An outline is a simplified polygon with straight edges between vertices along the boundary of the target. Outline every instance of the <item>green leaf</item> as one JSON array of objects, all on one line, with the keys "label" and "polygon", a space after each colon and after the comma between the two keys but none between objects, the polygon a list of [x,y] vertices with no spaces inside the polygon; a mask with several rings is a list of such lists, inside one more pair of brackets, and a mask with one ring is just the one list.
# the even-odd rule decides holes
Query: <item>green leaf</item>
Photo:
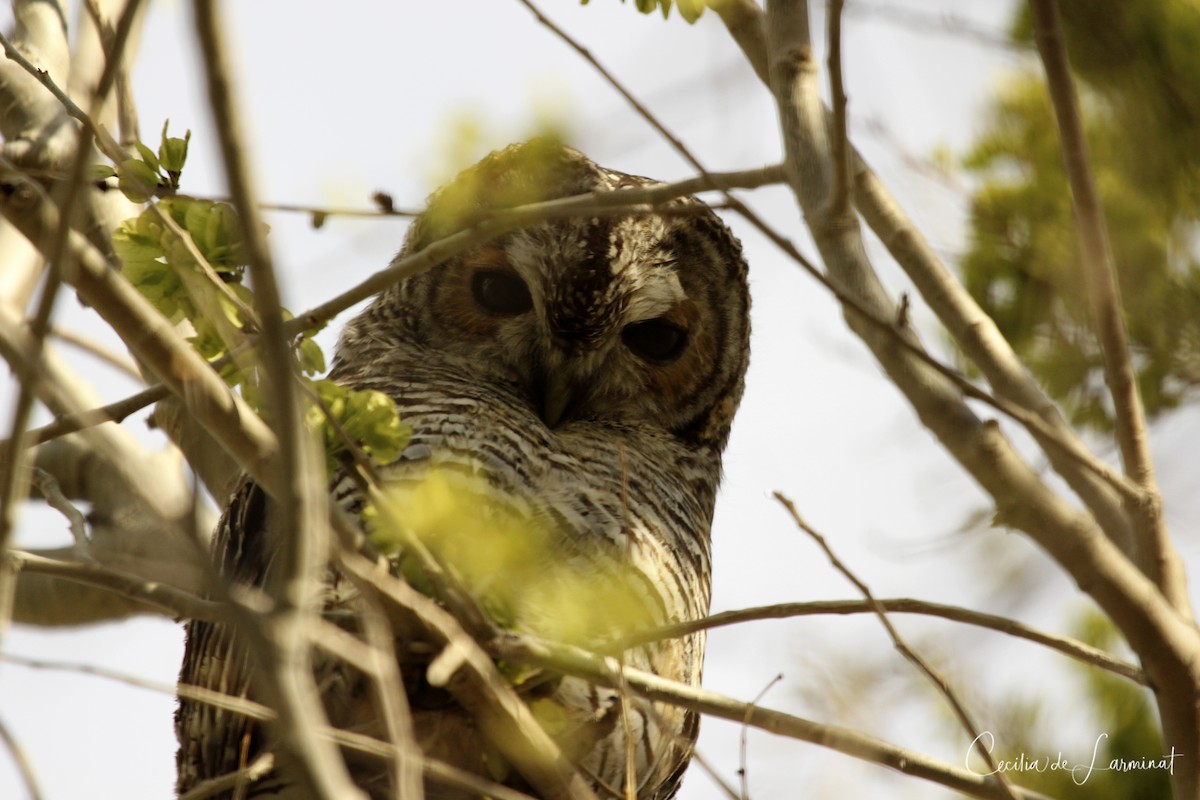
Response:
[{"label": "green leaf", "polygon": [[326,379],[315,381],[313,385],[328,413],[341,429],[340,433],[329,424],[325,414],[315,405],[308,410],[307,419],[310,426],[323,432],[327,458],[331,468],[336,464],[335,457],[347,448],[343,434],[358,445],[377,462],[384,464],[394,461],[407,445],[411,435],[411,429],[402,423],[394,401],[384,393],[372,390],[353,390]]},{"label": "green leaf", "polygon": [[701,17],[706,5],[706,0],[676,0],[676,4],[682,17],[690,24],[694,23]]},{"label": "green leaf", "polygon": [[137,142],[136,147],[146,165],[157,175],[160,167],[159,160],[153,150],[141,142]]},{"label": "green leaf", "polygon": [[144,162],[137,159],[127,159],[120,164],[118,170],[119,181],[118,187],[132,202],[143,203],[153,196],[158,186],[159,181],[157,172]]},{"label": "green leaf", "polygon": [[304,338],[297,347],[297,353],[300,366],[303,372],[308,375],[314,375],[325,371],[326,367],[325,357],[321,348],[312,339]]},{"label": "green leaf", "polygon": [[112,166],[105,164],[94,164],[89,167],[88,174],[88,180],[94,182],[99,182],[115,176],[117,172]]},{"label": "green leaf", "polygon": [[189,129],[183,138],[167,136],[169,120],[163,126],[162,139],[159,150],[159,158],[163,169],[177,177],[182,170],[186,161],[191,132]]}]

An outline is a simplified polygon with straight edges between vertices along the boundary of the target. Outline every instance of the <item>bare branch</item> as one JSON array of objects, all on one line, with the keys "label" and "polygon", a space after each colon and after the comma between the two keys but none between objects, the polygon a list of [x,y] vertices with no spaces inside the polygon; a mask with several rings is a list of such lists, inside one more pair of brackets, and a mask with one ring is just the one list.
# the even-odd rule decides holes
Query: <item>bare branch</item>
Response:
[{"label": "bare branch", "polygon": [[[1121,501],[1110,486],[1130,497],[1109,469],[1090,453],[1035,381],[991,320],[951,274],[860,154],[852,148],[856,181],[856,205],[865,220],[920,291],[935,314],[995,389],[997,395],[1043,418],[1045,425],[1030,425],[1027,419],[1008,413],[1027,427],[1044,449],[1053,467],[1085,502],[1107,534],[1125,548],[1130,542],[1130,531]],[[770,85],[766,64],[767,54],[765,13],[751,0],[722,0],[715,8],[764,83]]]},{"label": "bare branch", "polygon": [[[818,544],[834,568],[849,580],[861,593],[883,626],[896,649],[925,676],[929,679],[946,700],[971,742],[976,742],[980,739],[981,731],[947,680],[906,643],[892,624],[883,606],[877,602],[870,589],[838,558],[822,535],[805,522],[790,499],[777,491],[772,494],[786,509],[797,526]],[[994,775],[1007,794],[1011,796],[1013,789],[1007,778],[998,766],[988,749],[981,749],[981,754],[988,768],[988,774]]]},{"label": "bare branch", "polygon": [[[740,800],[749,800],[747,758],[748,732],[749,727],[748,720],[744,720],[739,735],[739,767],[738,772],[741,787]],[[758,706],[769,691],[784,678],[781,672],[775,676],[754,698],[748,705],[748,711]]]},{"label": "bare branch", "polygon": [[379,208],[369,209],[320,206],[290,203],[278,203],[264,202],[259,204],[259,208],[266,211],[286,212],[307,214],[323,222],[325,218],[332,217],[365,218],[369,219],[412,218],[417,216],[422,212],[411,209]]},{"label": "bare branch", "polygon": [[[160,383],[126,398],[104,406],[75,413],[62,415],[52,423],[29,432],[30,444],[42,444],[59,437],[107,422],[120,422],[130,415],[168,396],[168,389]],[[10,442],[4,442],[1,446],[10,446]]]},{"label": "bare branch", "polygon": [[48,72],[39,68],[28,60],[1,32],[0,43],[9,59],[15,62],[54,96],[70,116],[80,122],[90,132],[106,155],[117,163],[124,160],[125,154],[123,149],[103,127],[94,122],[90,116],[74,102],[64,90],[60,88]]},{"label": "bare branch", "polygon": [[289,337],[322,325],[351,306],[406,278],[419,273],[459,253],[504,234],[542,221],[583,216],[619,216],[660,213],[658,206],[671,200],[705,191],[735,188],[754,188],[779,182],[783,175],[777,166],[729,173],[710,173],[705,176],[654,186],[598,192],[490,211],[472,226],[428,245],[415,254],[396,258],[390,265],[338,296],[306,312],[299,314],[284,327]]},{"label": "bare branch", "polygon": [[82,513],[63,493],[55,477],[44,470],[34,467],[32,471],[32,484],[45,499],[48,505],[66,517],[76,548],[81,554],[86,553],[88,544],[87,523]]},{"label": "bare branch", "polygon": [[[278,447],[274,436],[246,404],[234,394],[161,314],[106,262],[106,258],[81,235],[72,231],[67,241],[78,269],[66,278],[112,327],[130,348],[187,407],[190,413],[268,490],[276,489],[273,472],[267,468]],[[58,226],[59,212],[38,184],[12,172],[0,181],[0,212],[40,246]]]},{"label": "bare branch", "polygon": [[197,783],[194,787],[179,796],[178,800],[205,800],[256,782],[270,774],[274,767],[275,760],[272,753],[266,752],[256,757],[250,764],[234,772]]},{"label": "bare branch", "polygon": [[[493,743],[536,790],[547,798],[597,800],[592,790],[533,717],[528,707],[498,672],[494,663],[452,615],[403,581],[399,580],[355,554],[344,552],[339,565],[348,573],[375,586],[383,600],[420,626],[433,642],[444,648],[443,655],[452,650],[454,655],[445,674],[446,687],[462,705],[475,715],[482,729]],[[441,665],[436,661],[430,666],[431,680]]]},{"label": "bare branch", "polygon": [[[1183,617],[1146,576],[1102,533],[1094,518],[1073,508],[1054,493],[1016,452],[994,424],[981,422],[942,379],[894,346],[892,338],[879,337],[851,313],[846,321],[872,350],[894,384],[904,393],[926,427],[996,501],[999,520],[1026,532],[1090,593],[1127,638],[1143,662],[1150,682],[1156,687],[1164,719],[1174,715],[1165,730],[1191,766],[1200,760],[1200,724],[1194,704],[1177,702],[1169,713],[1166,698],[1193,697],[1200,679],[1200,637],[1190,619]],[[768,6],[771,77],[783,128],[787,171],[792,188],[807,218],[819,216],[829,192],[829,151],[822,107],[816,90],[805,8],[796,2],[773,0]],[[809,225],[826,266],[835,279],[882,317],[893,308],[870,263],[857,230],[842,230],[818,223]],[[1184,795],[1194,793],[1200,774],[1190,766],[1173,777]]]},{"label": "bare branch", "polygon": [[248,638],[256,640],[265,634],[267,641],[256,643],[260,659],[252,680],[280,715],[273,728],[303,792],[325,798],[365,798],[365,792],[355,786],[336,747],[313,730],[328,723],[310,666],[311,655],[309,633],[318,608],[320,579],[330,545],[325,475],[312,437],[305,427],[295,386],[296,368],[283,328],[282,307],[275,272],[259,219],[245,154],[240,119],[235,110],[227,56],[215,0],[195,0],[194,16],[207,84],[209,104],[213,112],[231,196],[238,211],[239,228],[254,286],[255,308],[262,328],[261,363],[272,390],[268,397],[270,415],[278,438],[278,456],[263,467],[270,473],[282,537],[277,540],[280,551],[272,560],[278,577],[267,585],[276,604],[264,627]]},{"label": "bare branch", "polygon": [[[1141,685],[1147,685],[1147,679],[1140,669],[1101,650],[1076,640],[1039,631],[1010,618],[953,606],[906,598],[890,598],[875,601],[887,612],[926,615],[984,628],[1039,644],[1082,662],[1108,671]],[[667,638],[683,637],[699,631],[753,621],[833,614],[837,615],[871,613],[874,608],[865,601],[820,601],[776,604],[722,612],[701,619],[687,621],[645,631],[600,645],[597,650],[605,653],[618,651]]]},{"label": "bare branch", "polygon": [[0,718],[0,740],[8,751],[17,768],[18,773],[24,785],[27,794],[30,800],[41,800],[45,797],[41,790],[32,766],[23,749],[13,735],[6,724]]},{"label": "bare branch", "polygon": [[711,7],[720,17],[732,37],[742,50],[748,62],[763,83],[769,85],[765,22],[765,17],[759,4],[752,0],[710,0]]},{"label": "bare branch", "polygon": [[[761,729],[782,736],[816,744],[861,760],[889,767],[904,774],[921,778],[977,798],[1010,798],[995,779],[941,763],[924,755],[845,728],[819,724],[803,718],[737,701],[714,692],[669,680],[645,671],[625,667],[624,677],[631,689],[651,700],[667,703]],[[494,642],[492,648],[498,657],[517,663],[533,664],[580,677],[600,685],[616,688],[621,680],[619,663],[612,657],[601,657],[570,646],[542,641],[526,636],[510,635]],[[1029,790],[1014,788],[1015,796],[1024,800],[1047,800],[1045,796]]]},{"label": "bare branch", "polygon": [[1145,501],[1131,510],[1139,519],[1137,561],[1182,615],[1192,616],[1183,567],[1166,530],[1147,435],[1145,419],[1125,331],[1119,284],[1101,204],[1095,184],[1060,22],[1057,0],[1031,0],[1036,44],[1043,63],[1059,133],[1062,154],[1074,204],[1076,224],[1083,256],[1084,282],[1090,298],[1114,410],[1117,439],[1126,473],[1146,492]]},{"label": "bare branch", "polygon": [[163,583],[153,582],[95,563],[71,562],[47,558],[23,551],[11,550],[8,556],[18,570],[55,577],[110,590],[175,619],[198,619],[214,621],[226,618],[221,604],[208,601]]},{"label": "bare branch", "polygon": [[831,151],[833,163],[833,181],[829,202],[828,214],[831,220],[843,220],[850,215],[853,206],[851,158],[847,127],[847,99],[842,68],[842,21],[844,0],[828,0],[827,13],[828,68],[832,105]]}]

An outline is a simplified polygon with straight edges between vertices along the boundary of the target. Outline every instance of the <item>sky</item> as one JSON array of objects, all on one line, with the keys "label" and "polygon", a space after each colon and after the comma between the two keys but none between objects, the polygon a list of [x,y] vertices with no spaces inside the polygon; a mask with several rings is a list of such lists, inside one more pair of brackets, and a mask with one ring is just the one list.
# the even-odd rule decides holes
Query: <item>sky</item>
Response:
[{"label": "sky", "polygon": [[[832,297],[739,219],[727,216],[751,263],[752,355],[745,397],[731,438],[714,527],[714,611],[789,601],[854,598],[855,592],[770,497],[783,491],[878,596],[913,596],[1013,614],[1058,630],[1082,604],[1073,588],[1021,537],[966,524],[989,509],[981,492],[945,457],[846,326]],[[418,207],[430,190],[474,158],[553,125],[574,145],[605,166],[670,181],[690,176],[689,166],[586,64],[515,0],[397,3],[259,0],[224,4],[236,59],[236,91],[247,125],[259,196],[274,203],[368,207],[371,192],[384,189],[400,207]],[[934,152],[961,152],[979,127],[989,91],[1025,57],[945,29],[937,21],[948,11],[1000,39],[1013,5],[1007,0],[914,0],[906,3],[850,2],[843,44],[854,141],[938,250],[951,259],[964,246],[964,187],[929,167]],[[761,622],[711,633],[704,685],[748,702],[765,689],[764,705],[873,732],[959,765],[964,745],[937,720],[934,692],[917,682],[873,619]],[[761,167],[781,159],[773,103],[713,14],[694,25],[637,14],[632,4],[541,0],[543,11],[578,39],[715,171]],[[79,797],[169,798],[174,774],[173,698],[96,676],[0,663],[0,716],[29,756],[48,800]],[[164,119],[194,134],[183,186],[190,194],[220,196],[224,189],[199,71],[189,3],[162,0],[150,6],[133,78],[144,138],[153,142]],[[317,231],[303,214],[272,213],[270,240],[289,307],[299,312],[383,268],[401,245],[404,221],[331,219]],[[806,744],[751,730],[745,739],[745,769],[751,797],[947,796],[934,787]],[[107,669],[169,687],[182,654],[182,628],[168,620],[140,620],[59,632],[15,628],[3,640],[6,653]],[[907,620],[900,626],[956,676],[979,676],[966,693],[990,710],[1014,687],[1036,685],[1062,667],[1029,645]],[[728,782],[738,783],[742,727],[711,719],[704,724],[698,749]],[[778,187],[742,194],[755,209],[811,253],[787,190]],[[1198,519],[1195,479],[1163,469],[1169,521]],[[30,511],[20,529],[20,545],[42,548],[63,542],[65,525],[54,516]],[[1195,414],[1182,414],[1157,431],[1155,446],[1167,466],[1179,455],[1177,443],[1200,432]],[[103,327],[75,302],[61,303],[59,322],[103,339]],[[1055,733],[1058,747],[1089,751],[1096,731],[1065,721]],[[679,797],[700,800],[723,796],[711,780],[693,768]],[[0,749],[0,798],[24,797],[9,757]],[[872,239],[870,248],[890,289],[905,292],[907,282]],[[105,396],[116,399],[135,387],[97,371]],[[344,313],[321,338],[329,352]],[[918,19],[879,10],[883,5],[920,12]],[[917,301],[913,311],[919,327],[930,319]],[[943,350],[939,333],[929,326],[926,340]]]}]

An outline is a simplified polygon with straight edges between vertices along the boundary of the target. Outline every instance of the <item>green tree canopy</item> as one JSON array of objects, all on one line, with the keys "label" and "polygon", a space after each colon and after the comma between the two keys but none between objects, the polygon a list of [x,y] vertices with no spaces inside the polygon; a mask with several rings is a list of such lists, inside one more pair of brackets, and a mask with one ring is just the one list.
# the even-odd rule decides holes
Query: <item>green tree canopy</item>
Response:
[{"label": "green tree canopy", "polygon": [[[1176,406],[1200,380],[1200,26],[1194,4],[1162,0],[1128,3],[1114,0],[1062,5],[1063,24],[1068,48],[1078,78],[1093,165],[1108,224],[1142,396],[1151,416]],[[1032,65],[1011,77],[990,106],[988,124],[966,157],[966,165],[981,181],[971,201],[970,245],[961,263],[966,286],[998,323],[1043,383],[1078,422],[1104,428],[1111,424],[1100,353],[1092,334],[1068,189],[1059,151],[1053,114],[1038,66]],[[1015,44],[1028,44],[1033,34],[1028,12],[1023,5],[1010,33]]]}]

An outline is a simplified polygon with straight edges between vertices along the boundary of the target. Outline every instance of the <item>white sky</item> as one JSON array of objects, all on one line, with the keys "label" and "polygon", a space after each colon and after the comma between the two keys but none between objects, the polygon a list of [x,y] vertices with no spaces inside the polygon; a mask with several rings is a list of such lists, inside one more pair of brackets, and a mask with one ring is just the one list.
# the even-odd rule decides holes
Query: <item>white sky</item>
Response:
[{"label": "white sky", "polygon": [[[956,535],[969,514],[987,509],[980,492],[945,458],[843,323],[833,299],[737,218],[728,218],[751,260],[754,337],[746,395],[726,458],[726,478],[714,527],[714,611],[775,602],[855,597],[855,593],[769,498],[772,490],[785,491],[878,596],[913,596],[1017,614],[1034,623],[1062,631],[1074,589],[1020,538],[993,531]],[[566,126],[569,141],[606,166],[667,180],[688,176],[688,168],[591,69],[513,0],[394,3],[259,0],[225,4],[239,62],[237,90],[251,130],[260,196],[274,202],[365,206],[376,188],[410,208],[454,169],[448,131],[465,119],[480,126],[477,155],[530,135],[540,114]],[[965,148],[991,88],[1017,56],[956,37],[853,12],[846,19],[847,79],[855,141],[936,246],[950,256],[961,247],[965,196],[905,165],[905,157],[927,158],[938,145]],[[778,161],[780,154],[771,101],[713,14],[694,26],[637,14],[631,4],[542,0],[542,9],[578,38],[689,145],[710,170],[753,168]],[[747,701],[782,672],[763,704],[826,721],[860,727],[960,764],[965,750],[957,739],[937,732],[934,694],[908,680],[909,671],[873,620],[760,622],[711,634],[705,684]],[[25,747],[49,800],[80,797],[169,798],[174,772],[173,699],[92,677],[0,664],[0,717]],[[150,9],[134,79],[144,139],[153,143],[164,119],[195,132],[184,187],[194,194],[221,194],[221,179],[197,68],[189,4],[163,0]],[[292,309],[308,307],[384,266],[401,244],[403,222],[331,220],[315,233],[302,215],[271,215],[271,241]],[[747,761],[751,797],[944,796],[935,787],[798,742],[751,731]],[[108,668],[172,684],[182,651],[181,627],[148,618],[114,626],[52,632],[16,628],[3,641],[10,653]],[[964,691],[986,719],[1017,686],[1032,690],[1059,664],[1029,646],[947,626],[902,623],[951,674],[983,676]],[[1196,437],[1200,423],[1192,412],[1177,416],[1157,436],[1170,519],[1178,533],[1191,533],[1198,515],[1195,474],[1180,468],[1181,442]],[[1010,12],[1010,0],[910,0],[931,19],[948,10],[1000,35]],[[739,726],[711,720],[704,725],[699,750],[736,784]],[[759,212],[806,246],[785,190],[773,189],[746,195]],[[61,542],[65,526],[54,516],[36,514],[21,529],[20,543],[32,547]],[[1050,732],[1056,747],[1088,754],[1097,732],[1068,719]],[[687,800],[722,796],[705,776],[693,768],[680,795]],[[60,322],[102,335],[95,321],[72,301],[62,303]],[[7,754],[0,750],[0,798],[24,797]],[[872,687],[854,683],[879,664],[892,672]],[[889,287],[907,288],[898,271],[879,257]],[[115,399],[131,387],[105,376],[105,395]],[[1193,537],[1183,544],[1189,561],[1198,562]],[[329,347],[346,314],[324,336]]]}]

